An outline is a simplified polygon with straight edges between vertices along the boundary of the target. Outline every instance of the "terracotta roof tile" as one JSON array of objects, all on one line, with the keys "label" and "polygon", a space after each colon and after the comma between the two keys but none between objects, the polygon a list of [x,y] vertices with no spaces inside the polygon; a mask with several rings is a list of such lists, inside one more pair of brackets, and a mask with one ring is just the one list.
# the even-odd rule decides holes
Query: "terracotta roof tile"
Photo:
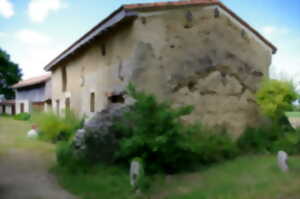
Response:
[{"label": "terracotta roof tile", "polygon": [[191,5],[208,4],[215,4],[219,2],[219,0],[191,0],[187,1],[177,1],[161,2],[149,3],[131,4],[124,5],[124,8],[126,9],[130,9],[147,8],[155,8],[171,6],[178,6]]},{"label": "terracotta roof tile", "polygon": [[35,77],[21,81],[16,84],[11,87],[13,88],[20,88],[34,85],[42,83],[47,81],[51,78],[51,74],[46,74],[41,76]]}]

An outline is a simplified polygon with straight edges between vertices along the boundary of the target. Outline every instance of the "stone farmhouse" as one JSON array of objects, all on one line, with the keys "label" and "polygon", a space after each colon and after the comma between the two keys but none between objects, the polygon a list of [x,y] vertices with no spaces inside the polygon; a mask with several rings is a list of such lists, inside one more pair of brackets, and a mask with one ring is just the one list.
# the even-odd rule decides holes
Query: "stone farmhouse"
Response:
[{"label": "stone farmhouse", "polygon": [[21,81],[11,87],[15,89],[15,95],[16,97],[15,102],[16,110],[16,114],[23,113],[25,112],[28,113],[32,112],[33,110],[38,111],[42,111],[46,110],[51,109],[51,74],[47,74],[42,76],[36,77]]},{"label": "stone farmhouse", "polygon": [[84,35],[47,65],[44,69],[52,72],[52,93],[53,109],[59,113],[66,108],[70,108],[82,115],[90,116],[104,108],[109,101],[122,101],[121,96],[110,97],[117,90],[124,90],[130,81],[138,88],[154,94],[161,100],[170,100],[177,106],[185,104],[194,105],[195,109],[192,115],[184,119],[191,121],[199,120],[208,125],[220,125],[225,126],[232,132],[237,135],[247,126],[256,125],[260,120],[260,114],[253,95],[259,87],[261,79],[268,75],[268,71],[272,58],[272,54],[276,53],[277,48],[221,2],[217,0],[192,0],[184,1],[123,5]]}]

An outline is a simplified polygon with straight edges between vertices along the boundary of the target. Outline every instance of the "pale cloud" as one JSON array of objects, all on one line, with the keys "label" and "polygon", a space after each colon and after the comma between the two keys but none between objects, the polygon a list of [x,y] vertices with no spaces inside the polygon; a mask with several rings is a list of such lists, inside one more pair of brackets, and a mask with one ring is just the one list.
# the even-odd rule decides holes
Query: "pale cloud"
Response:
[{"label": "pale cloud", "polygon": [[261,28],[262,34],[267,37],[271,37],[285,35],[289,33],[289,29],[285,28],[285,27],[269,26],[265,26]]},{"label": "pale cloud", "polygon": [[278,51],[273,57],[272,65],[270,69],[270,75],[272,78],[281,79],[285,79],[292,80],[296,85],[299,90],[300,90],[300,50],[299,52],[298,48],[300,45],[300,39],[297,32],[298,31],[290,30],[289,33],[283,34],[280,36],[275,37],[271,37],[271,42],[272,42],[278,47]]},{"label": "pale cloud", "polygon": [[63,2],[63,0],[30,0],[30,2],[28,8],[28,12],[30,19],[34,22],[40,23],[44,21],[48,16],[50,12],[55,11],[57,11],[67,6],[66,3]]},{"label": "pale cloud", "polygon": [[60,48],[56,46],[44,46],[42,47],[33,47],[35,48],[29,47],[25,48],[26,51],[16,60],[20,65],[24,72],[24,77],[25,79],[31,77],[37,76],[45,73],[44,69],[43,68],[56,56],[61,52],[61,48]]},{"label": "pale cloud", "polygon": [[20,31],[15,34],[17,35],[15,35],[18,40],[26,44],[28,44],[32,46],[35,45],[42,45],[49,44],[51,40],[52,39],[48,36],[42,33],[33,30],[27,29],[23,29],[25,30],[20,30]]},{"label": "pale cloud", "polygon": [[0,15],[1,15],[5,18],[9,18],[13,16],[14,14],[14,10],[13,5],[10,0],[0,0]]},{"label": "pale cloud", "polygon": [[17,48],[14,52],[14,61],[19,64],[22,69],[24,74],[23,78],[27,78],[39,75],[46,72],[42,69],[65,48],[65,44],[62,42],[57,42],[46,34],[35,30],[29,29],[24,29],[12,34],[12,37],[16,43]]}]

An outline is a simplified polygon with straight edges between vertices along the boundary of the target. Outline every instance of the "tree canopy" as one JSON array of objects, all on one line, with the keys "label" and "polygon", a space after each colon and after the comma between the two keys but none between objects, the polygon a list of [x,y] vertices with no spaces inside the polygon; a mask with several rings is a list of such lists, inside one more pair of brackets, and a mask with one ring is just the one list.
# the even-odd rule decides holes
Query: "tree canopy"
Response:
[{"label": "tree canopy", "polygon": [[13,63],[10,59],[10,55],[0,48],[0,95],[4,94],[3,95],[8,99],[10,99],[14,98],[14,92],[11,86],[21,80],[22,74],[21,70],[17,64]]}]

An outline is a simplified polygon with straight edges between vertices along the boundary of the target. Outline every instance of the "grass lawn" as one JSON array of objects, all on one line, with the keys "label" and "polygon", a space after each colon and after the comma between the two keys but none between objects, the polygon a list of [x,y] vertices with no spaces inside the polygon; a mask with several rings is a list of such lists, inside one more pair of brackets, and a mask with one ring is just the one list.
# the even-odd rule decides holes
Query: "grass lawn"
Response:
[{"label": "grass lawn", "polygon": [[[270,156],[245,156],[232,161],[229,161],[198,172],[177,175],[165,177],[157,176],[153,178],[152,187],[144,198],[161,199],[252,199],[256,198],[263,199],[298,199],[300,195],[300,157],[293,157],[289,159],[290,169],[290,173],[283,173],[277,168],[276,157]],[[129,184],[127,172],[119,169],[99,167],[88,174],[75,175],[61,170],[56,170],[61,184],[68,190],[84,199],[108,198],[111,199],[122,199],[133,198]]]},{"label": "grass lawn", "polygon": [[19,121],[15,120],[11,117],[5,116],[1,116],[0,114],[0,154],[3,153],[7,152],[8,150],[21,149],[27,151],[34,151],[38,150],[40,154],[41,153],[54,154],[55,149],[54,145],[37,140],[33,139],[28,139],[26,136],[27,132],[31,129],[31,123],[27,121]]},{"label": "grass lawn", "polygon": [[172,177],[169,183],[156,184],[153,191],[155,193],[152,198],[185,199],[257,199],[296,199],[300,198],[300,157],[293,157],[289,159],[290,169],[290,173],[282,173],[277,167],[276,158],[271,156],[246,156],[210,168],[206,170],[190,174],[180,175]]},{"label": "grass lawn", "polygon": [[90,170],[88,174],[75,174],[71,172],[67,172],[63,169],[59,168],[54,168],[53,172],[57,174],[60,184],[67,190],[76,195],[81,199],[96,199],[101,198],[106,199],[131,199],[135,196],[133,195],[129,180],[128,172],[122,169],[116,168],[112,168],[104,167],[98,166],[100,167]]},{"label": "grass lawn", "polygon": [[[286,173],[281,172],[277,167],[275,154],[266,156],[246,156],[238,158],[234,160],[219,164],[206,169],[202,169],[196,172],[175,175],[166,177],[158,176],[153,177],[152,186],[144,198],[161,199],[257,199],[300,199],[300,157],[297,156],[289,158],[290,172]],[[77,195],[79,199],[107,199],[129,199],[134,198],[129,182],[128,171],[118,168],[98,166],[98,168],[92,169],[86,174],[76,174],[67,172],[59,167],[52,170],[57,176],[60,183],[65,189]],[[55,146],[41,141],[28,139],[26,137],[26,132],[30,129],[31,123],[0,117],[0,132],[8,132],[10,133],[0,134],[0,154],[12,149],[33,150],[38,150],[43,153],[54,156]]]}]

